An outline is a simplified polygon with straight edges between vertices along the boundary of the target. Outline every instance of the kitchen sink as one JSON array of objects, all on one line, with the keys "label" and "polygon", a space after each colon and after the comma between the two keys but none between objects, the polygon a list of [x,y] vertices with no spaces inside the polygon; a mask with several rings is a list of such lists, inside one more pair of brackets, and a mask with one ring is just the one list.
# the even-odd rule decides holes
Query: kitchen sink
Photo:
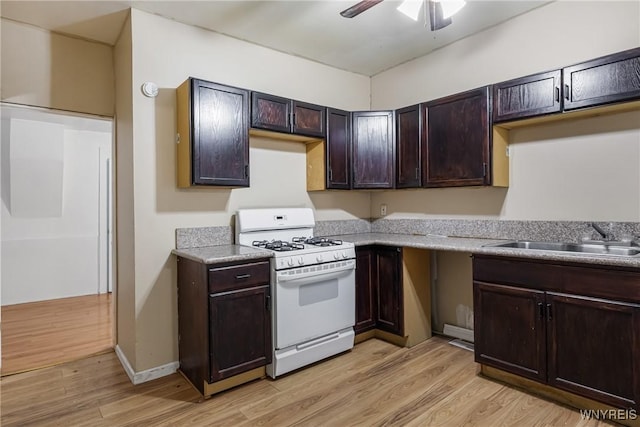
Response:
[{"label": "kitchen sink", "polygon": [[501,243],[484,245],[487,247],[496,247],[553,251],[594,254],[597,255],[632,256],[640,256],[640,247],[634,246],[617,246],[604,243],[605,244],[582,244],[558,242],[513,241]]}]

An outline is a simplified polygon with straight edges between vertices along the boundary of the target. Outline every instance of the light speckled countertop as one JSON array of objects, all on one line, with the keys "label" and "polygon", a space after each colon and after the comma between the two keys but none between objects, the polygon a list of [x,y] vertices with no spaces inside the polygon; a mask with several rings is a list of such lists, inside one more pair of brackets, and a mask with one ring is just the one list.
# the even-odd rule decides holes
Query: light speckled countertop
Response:
[{"label": "light speckled countertop", "polygon": [[267,250],[245,246],[231,244],[224,245],[172,250],[172,254],[206,264],[249,260],[263,258],[271,258],[272,252]]},{"label": "light speckled countertop", "polygon": [[[345,235],[327,236],[333,238],[351,242],[357,246],[361,246],[377,244],[382,245],[408,247],[434,250],[466,252],[476,254],[498,255],[542,260],[575,262],[601,265],[622,266],[640,268],[640,257],[631,257],[537,250],[508,248],[485,247],[485,245],[502,242],[506,240],[494,239],[452,237],[433,235],[417,235],[382,233],[359,233]],[[172,254],[207,264],[240,261],[272,257],[272,252],[267,250],[238,245],[223,245],[184,249],[173,249]]]},{"label": "light speckled countertop", "polygon": [[575,262],[602,265],[623,266],[640,268],[640,257],[631,257],[607,255],[600,255],[540,250],[508,248],[484,247],[484,245],[504,242],[508,240],[471,238],[451,237],[432,235],[414,235],[383,233],[361,233],[348,235],[327,236],[345,241],[352,242],[357,246],[377,244],[381,245],[398,246],[447,251],[467,252],[477,254],[509,256],[523,258]]}]

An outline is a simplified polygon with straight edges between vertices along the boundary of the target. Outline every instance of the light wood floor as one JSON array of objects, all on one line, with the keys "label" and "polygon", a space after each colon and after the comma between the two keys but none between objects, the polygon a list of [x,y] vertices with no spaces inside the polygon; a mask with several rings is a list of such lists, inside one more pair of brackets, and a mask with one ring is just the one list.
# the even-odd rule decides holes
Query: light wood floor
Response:
[{"label": "light wood floor", "polygon": [[1,308],[2,341],[1,345],[2,357],[1,375],[7,375],[75,360],[94,354],[107,351],[113,348],[111,294],[101,294],[5,306]]},{"label": "light wood floor", "polygon": [[46,425],[101,426],[180,426],[184,425],[245,426],[343,426],[352,425],[463,426],[594,426],[606,425],[593,420],[583,421],[578,411],[561,406],[478,376],[472,353],[450,345],[440,338],[434,338],[410,349],[402,348],[374,339],[359,344],[350,352],[275,380],[258,380],[203,400],[181,375],[175,374],[136,386],[130,383],[113,352],[54,367],[2,378],[1,426]]}]

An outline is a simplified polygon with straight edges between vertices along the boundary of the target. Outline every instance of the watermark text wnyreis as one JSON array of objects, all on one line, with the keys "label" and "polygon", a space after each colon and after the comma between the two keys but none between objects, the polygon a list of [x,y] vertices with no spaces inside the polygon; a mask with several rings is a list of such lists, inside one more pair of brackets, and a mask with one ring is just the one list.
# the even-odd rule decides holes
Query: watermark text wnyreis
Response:
[{"label": "watermark text wnyreis", "polygon": [[599,420],[611,420],[615,421],[634,420],[638,419],[638,412],[634,409],[608,409],[606,410],[580,410],[580,413],[583,420],[588,420],[592,419]]}]

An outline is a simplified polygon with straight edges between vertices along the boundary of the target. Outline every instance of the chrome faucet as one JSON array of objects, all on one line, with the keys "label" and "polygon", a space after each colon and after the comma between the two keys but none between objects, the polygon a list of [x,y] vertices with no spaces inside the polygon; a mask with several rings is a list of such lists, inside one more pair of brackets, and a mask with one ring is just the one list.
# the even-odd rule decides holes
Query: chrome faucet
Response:
[{"label": "chrome faucet", "polygon": [[588,224],[601,236],[603,240],[608,241],[613,240],[613,235],[604,231],[602,228],[595,223],[592,223],[594,222]]}]

